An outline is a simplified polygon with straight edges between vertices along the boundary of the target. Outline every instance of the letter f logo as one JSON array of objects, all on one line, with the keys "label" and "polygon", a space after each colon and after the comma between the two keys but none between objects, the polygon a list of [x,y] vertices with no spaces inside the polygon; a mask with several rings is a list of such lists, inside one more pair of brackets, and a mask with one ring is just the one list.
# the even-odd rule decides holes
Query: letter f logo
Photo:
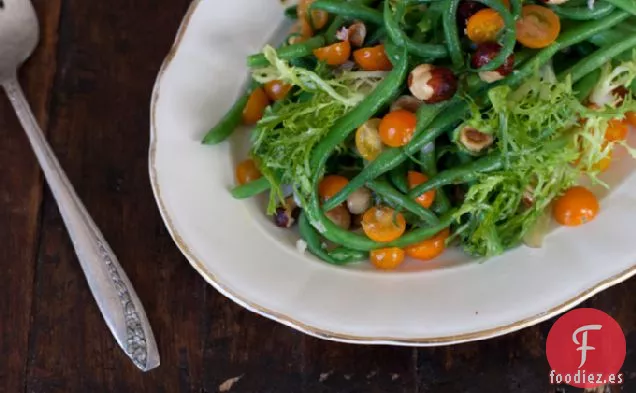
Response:
[{"label": "letter f logo", "polygon": [[[580,345],[577,349],[577,351],[581,351],[581,362],[578,368],[580,369],[585,363],[586,359],[587,351],[588,351],[597,349],[588,345],[588,331],[593,330],[601,330],[602,326],[600,325],[585,325],[575,330],[572,336],[572,339],[575,344]],[[577,337],[581,332],[582,339],[580,343]]]}]

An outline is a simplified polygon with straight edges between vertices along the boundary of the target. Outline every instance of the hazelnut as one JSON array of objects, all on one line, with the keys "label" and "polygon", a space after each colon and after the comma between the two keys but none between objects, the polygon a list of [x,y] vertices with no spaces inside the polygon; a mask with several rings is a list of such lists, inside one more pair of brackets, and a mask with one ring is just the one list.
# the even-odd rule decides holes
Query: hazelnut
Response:
[{"label": "hazelnut", "polygon": [[359,48],[363,46],[367,35],[367,30],[366,25],[362,22],[356,22],[349,26],[348,31],[348,39],[352,46]]},{"label": "hazelnut", "polygon": [[459,141],[466,149],[472,153],[480,153],[489,147],[494,143],[494,138],[492,135],[481,132],[475,128],[469,127],[463,127],[460,131],[459,137]]},{"label": "hazelnut", "polygon": [[411,71],[408,80],[408,85],[411,92],[416,98],[421,100],[428,104],[432,104],[448,100],[456,93],[458,85],[457,79],[451,70],[447,68],[434,66],[430,64],[421,64]]},{"label": "hazelnut", "polygon": [[351,216],[348,210],[342,205],[340,205],[324,214],[335,224],[341,228],[347,230],[351,227]]},{"label": "hazelnut", "polygon": [[392,112],[400,110],[405,110],[414,113],[416,113],[424,102],[410,95],[403,95],[396,100],[391,106],[390,111]]},{"label": "hazelnut", "polygon": [[293,197],[289,197],[291,198],[287,198],[284,205],[277,208],[273,218],[276,226],[282,228],[291,228],[296,222],[298,218],[300,213],[300,209],[295,202]]},{"label": "hazelnut", "polygon": [[347,205],[349,212],[356,215],[360,215],[370,208],[372,203],[372,198],[371,191],[365,187],[361,187],[349,195],[347,201]]},{"label": "hazelnut", "polygon": [[[478,46],[476,51],[472,57],[472,66],[477,69],[484,67],[498,55],[502,48],[498,43],[483,43]],[[514,67],[514,56],[512,53],[505,61],[503,65],[493,71],[480,71],[479,76],[481,80],[488,83],[492,83],[502,79],[513,71]]]}]

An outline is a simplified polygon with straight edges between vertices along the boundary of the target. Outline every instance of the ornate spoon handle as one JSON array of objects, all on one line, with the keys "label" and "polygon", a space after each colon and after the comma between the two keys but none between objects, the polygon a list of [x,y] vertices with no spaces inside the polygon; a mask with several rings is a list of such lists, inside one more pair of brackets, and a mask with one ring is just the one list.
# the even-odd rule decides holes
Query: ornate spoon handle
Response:
[{"label": "ornate spoon handle", "polygon": [[147,371],[159,366],[159,355],[156,342],[142,305],[129,280],[103,236],[79,199],[43,134],[35,119],[16,78],[12,78],[2,84],[27,135],[60,211],[93,295],[109,328],[124,351],[141,370]]}]

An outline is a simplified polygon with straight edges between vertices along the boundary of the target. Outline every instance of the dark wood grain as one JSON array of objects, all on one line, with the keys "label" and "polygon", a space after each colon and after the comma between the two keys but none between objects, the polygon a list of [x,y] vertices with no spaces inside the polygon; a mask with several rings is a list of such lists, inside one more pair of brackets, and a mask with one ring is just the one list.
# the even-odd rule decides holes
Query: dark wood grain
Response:
[{"label": "dark wood grain", "polygon": [[[0,292],[0,393],[203,392],[270,393],[384,393],[518,392],[537,393],[577,392],[581,390],[549,385],[544,343],[553,320],[508,336],[487,341],[440,348],[419,349],[383,346],[358,346],[317,340],[242,309],[207,285],[177,251],[163,225],[153,200],[147,173],[149,99],[156,74],[188,4],[188,0],[157,3],[151,0],[111,0],[106,2],[77,0],[36,0],[36,6],[42,25],[42,42],[21,77],[38,118],[62,164],[83,201],[115,251],[144,304],[159,344],[162,358],[162,367],[146,374],[140,373],[115,345],[88,290],[56,206],[43,182],[26,140],[5,98],[0,99],[0,167],[4,168],[0,181],[0,264],[3,279]],[[627,380],[622,392],[636,392],[636,280],[631,280],[591,299],[585,305],[605,310],[617,319],[627,334],[628,354],[624,369]]]}]

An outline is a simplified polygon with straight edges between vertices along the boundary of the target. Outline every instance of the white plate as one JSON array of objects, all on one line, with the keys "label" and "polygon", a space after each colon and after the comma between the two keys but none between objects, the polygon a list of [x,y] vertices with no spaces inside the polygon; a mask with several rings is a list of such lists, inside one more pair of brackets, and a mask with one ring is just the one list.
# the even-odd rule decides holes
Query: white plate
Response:
[{"label": "white plate", "polygon": [[632,162],[620,153],[606,179],[614,187],[610,195],[602,195],[602,212],[595,221],[581,228],[557,229],[550,234],[543,249],[534,250],[523,247],[487,261],[472,261],[458,252],[448,252],[441,260],[431,264],[411,262],[401,271],[389,273],[377,272],[362,265],[351,268],[333,267],[296,251],[294,232],[276,229],[263,214],[262,201],[234,201],[228,191],[232,187],[234,163],[244,157],[244,130],[239,130],[235,141],[212,147],[204,146],[199,142],[206,130],[224,114],[238,95],[247,74],[245,57],[258,51],[284,19],[279,1],[267,0],[206,1],[193,2],[159,76],[152,100],[150,175],[157,201],[166,224],[176,243],[197,271],[221,292],[246,308],[315,336],[335,340],[360,343],[386,343],[406,345],[437,345],[489,338],[538,323],[570,308],[596,293],[635,274],[636,249],[633,238],[636,219],[636,179]]}]

